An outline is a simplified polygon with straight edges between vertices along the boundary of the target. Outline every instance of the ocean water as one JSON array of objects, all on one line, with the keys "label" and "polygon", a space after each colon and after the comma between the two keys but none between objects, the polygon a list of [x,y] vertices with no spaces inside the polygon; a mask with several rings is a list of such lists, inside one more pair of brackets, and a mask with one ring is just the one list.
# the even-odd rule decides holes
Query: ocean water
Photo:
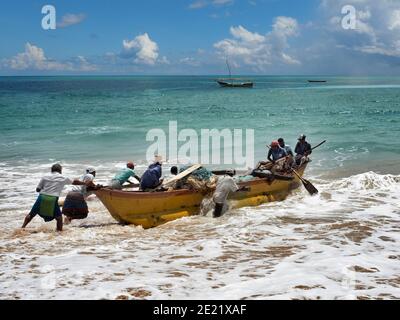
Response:
[{"label": "ocean water", "polygon": [[[89,299],[144,299],[174,298],[191,299],[389,299],[400,298],[400,223],[400,78],[374,78],[326,77],[327,84],[309,84],[306,77],[252,77],[256,84],[254,89],[226,89],[218,87],[212,76],[206,77],[0,77],[0,298],[31,299]],[[46,224],[37,217],[24,232],[18,228],[35,200],[35,188],[41,176],[49,171],[49,166],[57,160],[62,163],[68,176],[77,177],[89,165],[97,167],[99,183],[105,183],[128,160],[137,161],[139,174],[146,168],[145,153],[151,143],[146,141],[146,133],[153,128],[167,129],[170,120],[178,121],[178,129],[253,129],[255,133],[255,160],[263,159],[266,154],[265,144],[282,135],[292,147],[300,133],[305,133],[312,145],[326,139],[327,143],[315,151],[305,175],[320,189],[320,194],[312,198],[302,189],[296,190],[283,202],[231,211],[219,220],[201,216],[180,219],[151,230],[117,224],[95,197],[89,201],[90,215],[86,220],[74,221],[61,235],[54,232],[54,223]],[[167,159],[165,173],[175,159]]]}]

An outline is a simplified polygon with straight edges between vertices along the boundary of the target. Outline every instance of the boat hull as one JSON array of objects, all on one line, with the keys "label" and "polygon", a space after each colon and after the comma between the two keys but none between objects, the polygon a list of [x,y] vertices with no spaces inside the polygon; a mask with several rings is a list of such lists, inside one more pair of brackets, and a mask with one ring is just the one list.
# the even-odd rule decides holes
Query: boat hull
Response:
[{"label": "boat hull", "polygon": [[[102,189],[95,192],[97,196],[115,219],[121,223],[139,225],[145,228],[155,227],[170,221],[184,217],[199,214],[201,202],[205,196],[203,193],[189,190],[180,190],[161,192],[141,192],[123,191],[107,189]],[[234,193],[229,198],[230,204],[232,208],[237,208],[251,206],[257,206],[264,203],[283,200],[289,195],[290,191],[299,187],[301,183],[297,176],[290,180],[277,180],[269,181],[266,179],[257,179],[252,181],[239,183],[240,186],[246,186],[250,187],[250,191]],[[304,173],[305,165],[298,170],[301,176]]]},{"label": "boat hull", "polygon": [[253,83],[251,82],[244,82],[238,83],[222,81],[217,81],[220,86],[223,87],[240,88],[251,88],[253,87]]}]

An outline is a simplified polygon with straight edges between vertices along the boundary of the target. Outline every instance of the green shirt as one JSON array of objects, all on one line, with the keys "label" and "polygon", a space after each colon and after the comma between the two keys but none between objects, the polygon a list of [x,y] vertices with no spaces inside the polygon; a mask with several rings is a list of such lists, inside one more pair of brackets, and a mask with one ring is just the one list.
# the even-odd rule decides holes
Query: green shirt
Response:
[{"label": "green shirt", "polygon": [[125,168],[123,169],[115,175],[114,180],[118,180],[119,181],[121,185],[128,181],[129,178],[135,175],[135,171],[129,168]]}]

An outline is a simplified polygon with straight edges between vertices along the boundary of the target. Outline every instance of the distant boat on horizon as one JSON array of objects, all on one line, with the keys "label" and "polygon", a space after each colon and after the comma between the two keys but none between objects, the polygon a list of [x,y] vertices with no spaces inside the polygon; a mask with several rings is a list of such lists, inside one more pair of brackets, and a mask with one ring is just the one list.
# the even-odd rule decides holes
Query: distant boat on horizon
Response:
[{"label": "distant boat on horizon", "polygon": [[254,84],[252,81],[242,79],[238,78],[232,78],[231,69],[227,59],[226,62],[228,68],[229,74],[229,78],[224,78],[218,79],[216,80],[218,84],[222,87],[242,88],[252,88]]},{"label": "distant boat on horizon", "polygon": [[309,83],[325,83],[328,81],[326,80],[308,80]]}]

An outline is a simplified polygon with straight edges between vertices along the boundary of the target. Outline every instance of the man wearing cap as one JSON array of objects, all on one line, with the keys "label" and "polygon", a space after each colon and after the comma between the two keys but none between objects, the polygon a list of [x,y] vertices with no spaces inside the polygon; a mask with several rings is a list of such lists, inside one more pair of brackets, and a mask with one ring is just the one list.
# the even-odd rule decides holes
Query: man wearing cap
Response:
[{"label": "man wearing cap", "polygon": [[299,136],[298,141],[298,142],[295,149],[296,157],[295,156],[296,163],[297,165],[301,165],[312,152],[312,150],[311,146],[306,140],[306,136],[303,134]]},{"label": "man wearing cap", "polygon": [[86,200],[91,193],[86,189],[89,187],[95,187],[94,180],[96,174],[96,170],[92,167],[88,167],[85,174],[78,180],[85,184],[78,186],[74,186],[72,191],[68,193],[65,200],[63,205],[62,214],[65,215],[64,224],[69,224],[72,220],[77,219],[83,219],[87,218],[89,212]]},{"label": "man wearing cap", "polygon": [[134,170],[136,165],[132,162],[128,162],[125,168],[118,172],[115,176],[111,181],[110,186],[113,189],[121,190],[124,183],[128,182],[128,183],[132,184],[134,183],[129,180],[130,177],[133,177],[140,182],[141,178],[137,176]]},{"label": "man wearing cap", "polygon": [[40,181],[36,189],[39,195],[29,214],[25,218],[22,228],[24,229],[37,214],[45,220],[46,223],[56,219],[57,223],[57,231],[62,231],[63,224],[61,211],[58,202],[59,197],[65,185],[84,185],[85,183],[78,180],[71,181],[73,180],[62,175],[62,166],[59,164],[54,164],[51,169],[51,174],[43,177]]},{"label": "man wearing cap", "polygon": [[281,147],[278,141],[272,141],[268,154],[268,160],[272,162],[273,163],[280,159],[285,157],[288,155],[285,149]]}]

